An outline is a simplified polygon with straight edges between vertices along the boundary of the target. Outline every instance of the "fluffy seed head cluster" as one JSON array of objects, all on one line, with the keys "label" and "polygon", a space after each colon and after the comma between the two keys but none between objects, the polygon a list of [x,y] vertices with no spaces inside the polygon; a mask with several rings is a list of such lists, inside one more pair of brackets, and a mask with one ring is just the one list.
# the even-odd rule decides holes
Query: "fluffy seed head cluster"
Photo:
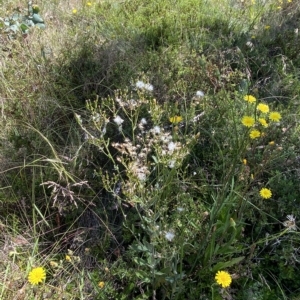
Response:
[{"label": "fluffy seed head cluster", "polygon": [[262,188],[260,191],[260,195],[263,199],[267,199],[271,198],[272,194],[271,190],[267,188]]},{"label": "fluffy seed head cluster", "polygon": [[[119,151],[120,155],[117,160],[123,163],[126,159],[130,158],[131,162],[127,163],[129,173],[141,182],[145,182],[151,171],[149,163],[149,155],[154,153],[161,163],[165,163],[170,168],[176,167],[188,153],[188,147],[182,147],[182,143],[178,141],[174,142],[171,132],[165,132],[164,129],[158,126],[154,126],[149,130],[144,129],[143,125],[144,122],[140,122],[138,127],[143,129],[141,132],[136,135],[136,139],[134,144],[129,138],[125,138],[123,143],[112,143],[112,146]],[[130,180],[127,184],[130,185]]]},{"label": "fluffy seed head cluster", "polygon": [[218,271],[215,276],[215,278],[216,282],[224,288],[229,287],[232,281],[231,275],[228,272],[224,271]]},{"label": "fluffy seed head cluster", "polygon": [[196,97],[200,98],[204,96],[204,92],[200,90],[199,89],[196,93]]},{"label": "fluffy seed head cluster", "polygon": [[117,115],[113,120],[119,127],[124,121],[121,117]]},{"label": "fluffy seed head cluster", "polygon": [[168,241],[172,241],[174,239],[175,235],[172,231],[169,231],[165,233],[165,237]]},{"label": "fluffy seed head cluster", "polygon": [[289,231],[291,230],[295,230],[295,231],[297,230],[296,221],[295,221],[296,219],[297,218],[292,215],[287,215],[287,220],[283,222],[283,224]]},{"label": "fluffy seed head cluster", "polygon": [[144,82],[139,80],[139,81],[136,82],[136,88],[141,89],[143,89],[147,91],[152,92],[153,90],[153,85],[152,85],[149,83],[144,83]]},{"label": "fluffy seed head cluster", "polygon": [[33,269],[32,269],[28,276],[28,280],[32,285],[36,285],[42,282],[46,279],[46,273],[44,268],[42,267],[38,267]]}]

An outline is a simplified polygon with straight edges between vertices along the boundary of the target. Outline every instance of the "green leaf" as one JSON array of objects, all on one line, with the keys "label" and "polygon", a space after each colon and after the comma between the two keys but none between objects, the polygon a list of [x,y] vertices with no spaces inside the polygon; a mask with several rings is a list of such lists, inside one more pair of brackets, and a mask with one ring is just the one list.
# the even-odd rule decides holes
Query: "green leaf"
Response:
[{"label": "green leaf", "polygon": [[227,254],[241,252],[237,250],[237,248],[230,245],[226,246],[223,246],[217,249],[214,254],[216,255],[223,254]]},{"label": "green leaf", "polygon": [[136,264],[140,266],[148,266],[148,263],[144,260],[140,258],[137,257],[133,259]]},{"label": "green leaf", "polygon": [[233,258],[233,259],[227,262],[220,262],[215,265],[212,270],[212,272],[216,272],[216,271],[224,269],[232,266],[241,262],[245,257],[243,256],[241,257]]},{"label": "green leaf", "polygon": [[22,23],[20,26],[21,29],[24,34],[29,28],[26,24]]}]

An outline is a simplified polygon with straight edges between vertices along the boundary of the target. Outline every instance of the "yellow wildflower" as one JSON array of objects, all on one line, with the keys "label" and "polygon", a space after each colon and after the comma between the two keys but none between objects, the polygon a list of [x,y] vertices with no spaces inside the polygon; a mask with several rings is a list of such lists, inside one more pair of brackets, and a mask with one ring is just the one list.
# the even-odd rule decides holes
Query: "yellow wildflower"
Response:
[{"label": "yellow wildflower", "polygon": [[72,11],[73,14],[76,14],[77,13],[77,9],[74,8]]},{"label": "yellow wildflower", "polygon": [[218,271],[215,276],[215,278],[216,282],[224,288],[229,287],[232,281],[231,275],[228,272],[224,271]]},{"label": "yellow wildflower", "polygon": [[101,288],[102,289],[105,285],[106,284],[102,281],[98,283],[99,288]]},{"label": "yellow wildflower", "polygon": [[28,276],[28,280],[32,285],[36,285],[42,282],[46,279],[46,273],[44,268],[42,267],[38,267],[33,269],[32,270]]},{"label": "yellow wildflower", "polygon": [[260,191],[260,195],[263,199],[267,199],[271,198],[272,194],[271,190],[267,188],[262,188]]},{"label": "yellow wildflower", "polygon": [[246,95],[245,97],[244,95],[244,100],[250,103],[252,103],[256,102],[256,98],[254,96],[250,95]]},{"label": "yellow wildflower", "polygon": [[250,134],[250,138],[253,139],[259,138],[261,135],[260,131],[256,130],[251,130]]},{"label": "yellow wildflower", "polygon": [[268,113],[269,111],[269,106],[266,104],[260,103],[259,105],[258,103],[257,110],[258,110],[262,112],[263,113]]},{"label": "yellow wildflower", "polygon": [[243,159],[243,164],[246,165],[247,165],[247,160],[245,159]]},{"label": "yellow wildflower", "polygon": [[258,120],[261,125],[265,127],[268,127],[268,124],[264,118],[259,118]]},{"label": "yellow wildflower", "polygon": [[281,118],[281,114],[278,112],[270,112],[269,117],[270,120],[275,122],[279,122]]},{"label": "yellow wildflower", "polygon": [[169,120],[170,122],[175,124],[180,122],[184,119],[180,116],[173,116],[175,117],[170,117]]},{"label": "yellow wildflower", "polygon": [[270,141],[269,144],[270,145],[272,146],[276,143],[274,141]]},{"label": "yellow wildflower", "polygon": [[242,124],[247,127],[252,127],[254,125],[255,121],[255,119],[253,117],[249,116],[244,116],[242,119]]}]

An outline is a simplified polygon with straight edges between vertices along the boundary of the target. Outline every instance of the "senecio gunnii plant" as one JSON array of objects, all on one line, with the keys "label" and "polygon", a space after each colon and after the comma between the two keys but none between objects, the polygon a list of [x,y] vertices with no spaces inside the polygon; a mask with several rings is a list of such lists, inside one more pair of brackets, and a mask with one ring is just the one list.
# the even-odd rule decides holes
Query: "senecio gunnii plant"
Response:
[{"label": "senecio gunnii plant", "polygon": [[[234,162],[223,160],[228,172],[216,183],[194,169],[194,162],[198,160],[196,149],[201,142],[202,136],[208,134],[207,125],[211,114],[215,112],[215,104],[201,91],[196,91],[189,101],[185,100],[183,104],[161,104],[154,97],[155,88],[145,80],[139,80],[131,85],[131,90],[119,91],[112,97],[87,101],[87,114],[76,114],[76,118],[83,132],[84,143],[91,145],[97,150],[100,161],[106,161],[105,166],[94,169],[94,176],[98,178],[106,191],[111,194],[111,202],[106,210],[117,209],[122,213],[122,233],[123,243],[128,246],[125,253],[126,261],[130,261],[134,272],[128,272],[128,281],[139,283],[143,288],[146,298],[181,299],[182,295],[199,298],[210,289],[213,296],[231,294],[231,284],[246,274],[242,265],[251,248],[251,243],[244,242],[245,217],[249,208],[254,209],[261,213],[259,206],[261,199],[269,202],[273,194],[266,181],[255,187],[254,177],[262,176],[262,170],[256,166],[248,166],[254,149],[260,149],[259,142],[264,143],[266,136],[274,134],[281,117],[279,112],[270,110],[268,105],[262,102],[258,104],[255,96],[238,94],[234,101],[229,97],[226,105],[231,106],[230,113],[234,115],[235,135],[225,142],[239,147],[238,152],[240,157]],[[222,154],[222,147],[212,134],[208,136],[212,142],[217,144]],[[270,152],[271,145],[267,144],[266,151]],[[265,239],[260,239],[256,243],[264,243]],[[133,293],[135,285],[130,285]],[[196,287],[194,281],[200,282]]]}]

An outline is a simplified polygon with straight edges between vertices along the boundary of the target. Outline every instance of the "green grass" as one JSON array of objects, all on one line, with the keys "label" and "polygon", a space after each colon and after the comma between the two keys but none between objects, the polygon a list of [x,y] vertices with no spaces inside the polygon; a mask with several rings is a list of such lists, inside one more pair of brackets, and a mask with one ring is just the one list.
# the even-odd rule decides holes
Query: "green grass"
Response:
[{"label": "green grass", "polygon": [[[299,44],[297,23],[300,7],[296,1],[189,1],[185,0],[143,1],[54,1],[39,3],[41,16],[45,21],[47,29],[31,28],[27,35],[8,33],[5,17],[13,16],[16,8],[21,14],[27,15],[27,2],[0,1],[0,75],[1,125],[0,156],[1,164],[0,215],[1,299],[232,299],[296,299],[300,297],[298,282],[299,245],[300,241],[298,232],[300,160],[299,147]],[[29,274],[35,267],[44,267],[47,278],[35,286],[28,279]],[[231,275],[232,283],[224,289],[215,279],[217,271],[224,271]],[[259,103],[267,104],[271,112],[280,112],[280,121],[272,121],[269,114],[256,109]],[[244,116],[252,117],[255,125],[248,128],[241,123]],[[264,188],[270,189],[272,196],[265,200],[259,193]],[[256,98],[255,104],[244,101],[245,94]],[[254,139],[249,136],[254,129],[261,135]],[[262,117],[268,125],[263,127]]]}]

